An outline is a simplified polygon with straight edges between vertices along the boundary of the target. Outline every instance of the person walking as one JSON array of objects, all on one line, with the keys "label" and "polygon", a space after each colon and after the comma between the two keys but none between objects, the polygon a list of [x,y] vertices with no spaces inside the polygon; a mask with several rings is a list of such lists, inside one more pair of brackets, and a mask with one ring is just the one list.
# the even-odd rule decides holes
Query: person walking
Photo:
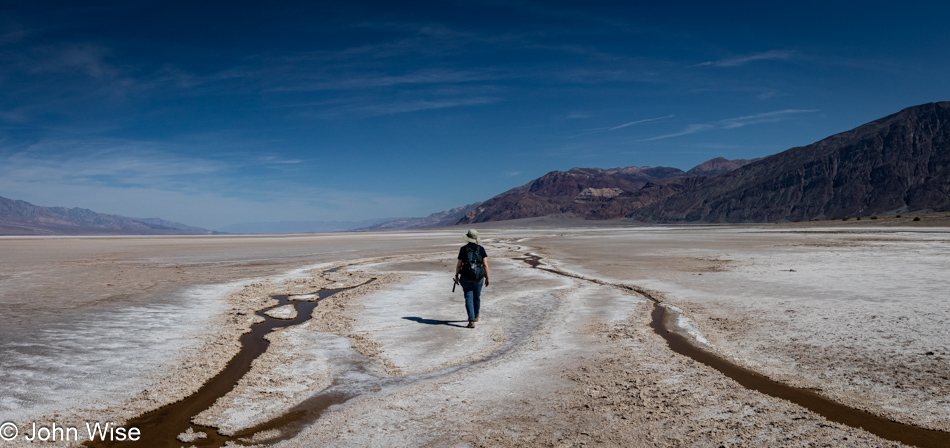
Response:
[{"label": "person walking", "polygon": [[460,248],[455,274],[455,281],[462,286],[465,297],[465,303],[468,316],[468,328],[474,328],[474,323],[479,321],[480,295],[483,282],[486,287],[490,284],[487,260],[487,254],[481,245],[477,230],[471,229],[463,237],[468,243]]}]

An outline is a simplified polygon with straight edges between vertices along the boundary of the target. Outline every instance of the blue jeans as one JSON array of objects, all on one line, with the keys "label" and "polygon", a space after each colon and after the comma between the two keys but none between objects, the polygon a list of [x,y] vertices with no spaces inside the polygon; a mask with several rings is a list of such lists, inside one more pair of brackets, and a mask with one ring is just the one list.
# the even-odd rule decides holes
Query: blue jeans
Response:
[{"label": "blue jeans", "polygon": [[459,280],[465,296],[465,303],[469,322],[473,321],[479,316],[480,302],[480,293],[483,285],[484,279],[476,281]]}]

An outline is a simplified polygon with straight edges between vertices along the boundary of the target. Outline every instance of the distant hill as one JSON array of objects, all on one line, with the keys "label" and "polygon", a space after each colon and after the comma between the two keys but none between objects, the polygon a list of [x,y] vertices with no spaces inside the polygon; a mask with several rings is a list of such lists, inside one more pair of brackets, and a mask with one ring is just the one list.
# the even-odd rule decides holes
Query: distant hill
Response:
[{"label": "distant hill", "polygon": [[950,101],[915,106],[807,146],[793,148],[744,166],[729,173],[697,182],[670,196],[631,213],[629,217],[648,222],[702,222],[723,223],[797,221],[908,212],[950,211]]},{"label": "distant hill", "polygon": [[182,231],[185,234],[212,234],[221,233],[208,230],[203,228],[190,226],[180,223],[166,220],[159,218],[131,218],[132,220],[139,221],[143,223],[155,226],[158,228],[168,228]]},{"label": "distant hill", "polygon": [[101,214],[88,209],[74,208],[37,206],[25,201],[8,199],[0,196],[0,235],[75,235],[120,234],[146,235],[163,234],[209,234],[216,233],[209,230],[156,218],[130,218],[117,215]]},{"label": "distant hill", "polygon": [[761,158],[749,159],[739,159],[729,160],[722,157],[718,157],[702,163],[698,165],[686,172],[686,176],[698,176],[713,177],[733,171],[747,164],[761,160]]},{"label": "distant hill", "polygon": [[301,233],[346,231],[358,229],[384,222],[393,221],[393,218],[384,218],[382,219],[377,219],[358,221],[291,221],[269,222],[256,222],[235,224],[220,228],[219,231],[229,233],[262,234]]},{"label": "distant hill", "polygon": [[384,222],[358,229],[359,230],[389,230],[412,229],[447,226],[455,224],[460,218],[470,211],[479,206],[480,202],[447,210],[431,214],[423,218],[403,218]]}]

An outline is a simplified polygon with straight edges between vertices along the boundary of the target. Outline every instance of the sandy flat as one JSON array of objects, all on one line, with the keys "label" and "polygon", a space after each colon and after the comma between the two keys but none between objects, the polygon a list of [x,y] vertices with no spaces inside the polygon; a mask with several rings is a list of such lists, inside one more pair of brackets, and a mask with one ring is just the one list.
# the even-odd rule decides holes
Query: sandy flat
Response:
[{"label": "sandy flat", "polygon": [[[273,306],[272,294],[310,296],[316,289],[342,287],[355,279],[378,278],[371,288],[347,291],[320,302],[309,323],[272,334],[272,346],[237,388],[201,420],[231,431],[259,424],[317,393],[341,389],[351,396],[280,446],[537,445],[604,444],[634,446],[760,446],[767,445],[896,446],[864,431],[832,423],[793,404],[746,389],[712,369],[672,352],[649,327],[651,302],[623,284],[651,290],[682,313],[682,327],[711,351],[784,383],[813,389],[833,400],[895,420],[950,431],[949,304],[944,298],[950,279],[943,273],[950,260],[950,232],[944,227],[809,225],[738,227],[587,227],[484,230],[494,283],[484,290],[482,317],[474,330],[461,327],[466,320],[460,292],[451,293],[451,275],[462,230],[262,237],[0,238],[0,308],[11,325],[0,330],[0,415],[15,422],[58,415],[76,419],[125,418],[180,398],[215,374],[234,353],[237,338],[255,321],[254,312]],[[533,269],[518,259],[528,253],[538,254],[546,264],[579,277],[573,278]],[[172,384],[161,378],[184,375],[189,380]],[[345,268],[325,276],[317,274],[338,265]]]}]

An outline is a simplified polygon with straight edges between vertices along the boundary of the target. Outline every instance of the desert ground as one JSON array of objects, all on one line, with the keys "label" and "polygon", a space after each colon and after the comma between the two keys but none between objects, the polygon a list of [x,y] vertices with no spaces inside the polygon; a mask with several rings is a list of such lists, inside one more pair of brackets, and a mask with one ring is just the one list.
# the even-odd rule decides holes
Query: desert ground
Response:
[{"label": "desert ground", "polygon": [[[452,293],[452,272],[465,229],[269,236],[131,237],[0,237],[0,421],[18,424],[21,438],[32,423],[78,426],[94,421],[133,425],[142,414],[186,400],[231,364],[254,325],[286,325],[265,335],[267,343],[206,407],[183,414],[184,422],[148,432],[132,446],[584,446],[905,446],[890,434],[877,435],[744,385],[711,366],[673,351],[661,332],[668,330],[726,363],[906,427],[932,430],[922,446],[950,446],[950,275],[950,231],[945,214],[914,221],[904,218],[746,226],[645,226],[542,221],[477,226],[489,256],[491,285],[483,290],[482,313],[475,329],[467,329],[461,288]],[[665,312],[664,329],[654,330],[657,309]],[[24,446],[20,437],[0,446]]]}]

